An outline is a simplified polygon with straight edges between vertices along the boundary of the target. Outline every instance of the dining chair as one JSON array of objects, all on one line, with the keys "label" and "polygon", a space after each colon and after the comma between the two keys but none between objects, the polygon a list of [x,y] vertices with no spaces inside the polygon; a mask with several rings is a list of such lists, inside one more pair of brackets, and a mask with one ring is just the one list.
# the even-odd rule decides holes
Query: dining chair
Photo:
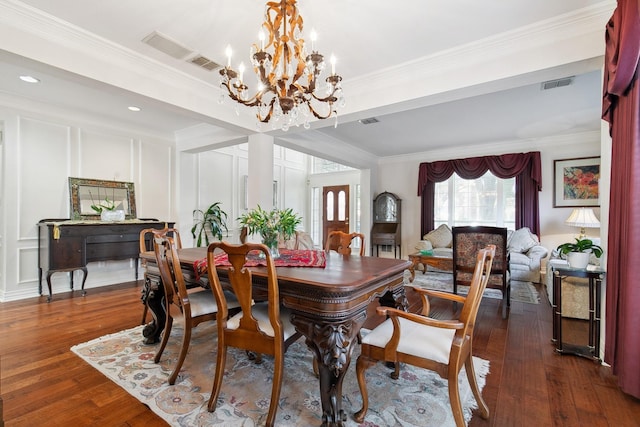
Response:
[{"label": "dining chair", "polygon": [[510,307],[510,284],[509,257],[507,247],[507,229],[502,227],[482,226],[458,226],[452,228],[453,276],[453,292],[457,293],[458,285],[469,285],[475,265],[477,251],[489,244],[495,245],[496,249],[489,281],[486,287],[500,290],[502,294],[502,317],[506,320]]},{"label": "dining chair", "polygon": [[[210,290],[204,288],[188,292],[182,272],[175,242],[173,238],[161,233],[154,233],[154,250],[165,293],[164,303],[166,314],[166,320],[161,342],[154,358],[154,363],[159,363],[171,333],[174,318],[172,312],[172,305],[177,305],[182,315],[184,327],[178,360],[168,380],[170,385],[174,385],[188,351],[193,328],[203,322],[215,320],[218,309],[218,305]],[[227,292],[225,311],[239,307],[237,299],[231,294]]]},{"label": "dining chair", "polygon": [[[394,364],[395,368],[391,376],[394,380],[398,380],[400,362],[433,371],[448,381],[449,398],[455,422],[458,427],[466,425],[459,395],[458,375],[463,366],[482,417],[488,419],[489,409],[482,397],[477,382],[472,359],[472,346],[474,326],[482,294],[487,284],[496,249],[494,245],[489,245],[477,253],[476,262],[469,293],[465,296],[419,288],[415,288],[422,298],[423,307],[421,313],[410,313],[387,307],[377,307],[377,313],[389,318],[362,338],[361,352],[356,364],[356,374],[363,402],[362,408],[354,414],[355,421],[363,423],[369,404],[365,375],[366,369],[381,361]],[[430,306],[429,297],[442,298],[464,304],[457,319],[444,320],[429,318]]]},{"label": "dining chair", "polygon": [[[162,229],[150,228],[141,230],[139,237],[139,251],[142,253],[154,250],[152,235],[157,233],[164,234],[169,233],[174,239],[177,249],[181,249],[182,245],[180,235],[178,229],[166,227]],[[148,307],[145,300],[143,305],[144,305],[141,323],[143,326],[146,322]],[[140,258],[141,262],[141,267],[143,267],[145,271],[145,283],[146,281],[146,270],[147,270],[144,259]]]},{"label": "dining chair", "polygon": [[[302,336],[295,329],[290,320],[290,311],[280,305],[277,275],[274,262],[267,246],[259,243],[248,243],[237,245],[224,242],[214,242],[208,246],[207,257],[209,282],[219,308],[217,315],[218,344],[215,376],[208,406],[210,412],[215,411],[223,380],[228,346],[259,354],[268,354],[274,356],[274,368],[271,398],[266,422],[266,426],[273,426],[280,396],[283,374],[284,354],[289,345]],[[252,270],[244,266],[249,251],[259,251],[266,261],[267,283],[267,301],[255,303],[252,293]],[[227,253],[230,266],[225,271],[229,283],[240,304],[241,312],[228,319],[228,295],[224,291],[216,266],[214,253]]]},{"label": "dining chair", "polygon": [[360,246],[359,255],[364,257],[365,243],[365,239],[364,234],[355,232],[351,233],[346,233],[335,230],[330,232],[326,240],[325,249],[326,253],[332,250],[344,255],[350,255],[352,251],[351,245],[354,239],[359,238],[360,240]]}]

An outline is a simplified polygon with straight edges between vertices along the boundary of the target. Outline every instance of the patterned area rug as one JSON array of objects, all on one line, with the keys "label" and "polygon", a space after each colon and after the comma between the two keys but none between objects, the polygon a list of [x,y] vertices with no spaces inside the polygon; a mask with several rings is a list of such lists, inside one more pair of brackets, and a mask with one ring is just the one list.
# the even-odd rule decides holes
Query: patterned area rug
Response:
[{"label": "patterned area rug", "polygon": [[[72,347],[72,351],[147,406],[172,426],[259,426],[264,424],[268,409],[273,369],[272,358],[264,356],[262,365],[257,365],[248,359],[244,351],[229,349],[225,376],[217,410],[210,414],[206,407],[211,390],[216,356],[215,322],[207,322],[194,329],[190,350],[175,385],[168,385],[167,379],[177,358],[181,324],[174,325],[170,340],[159,364],[152,363],[157,346],[142,344],[142,326],[103,337]],[[363,426],[371,427],[380,426],[455,426],[449,403],[447,382],[432,372],[407,366],[403,367],[400,380],[394,381],[388,375],[390,371],[381,363],[367,371],[370,408]],[[276,421],[277,426],[318,426],[322,423],[318,379],[313,375],[311,354],[301,339],[290,347],[286,354],[284,379]],[[360,349],[355,347],[353,360],[343,385],[343,408],[348,415],[347,426],[357,426],[351,415],[361,407],[361,399],[355,375],[355,361]],[[477,406],[465,374],[460,372],[460,393],[467,420],[471,419],[471,410]],[[483,388],[490,362],[474,357],[479,386]]]},{"label": "patterned area rug", "polygon": [[[443,272],[429,271],[425,274],[416,270],[414,282],[411,284],[410,277],[405,273],[405,284],[430,289],[452,292],[453,288],[452,274]],[[533,304],[539,304],[540,298],[539,293],[533,285],[527,282],[511,281],[511,297],[512,301],[516,301]],[[502,299],[502,292],[497,289],[486,289],[482,297],[498,299]],[[468,286],[458,286],[458,293],[465,295],[468,293]]]}]

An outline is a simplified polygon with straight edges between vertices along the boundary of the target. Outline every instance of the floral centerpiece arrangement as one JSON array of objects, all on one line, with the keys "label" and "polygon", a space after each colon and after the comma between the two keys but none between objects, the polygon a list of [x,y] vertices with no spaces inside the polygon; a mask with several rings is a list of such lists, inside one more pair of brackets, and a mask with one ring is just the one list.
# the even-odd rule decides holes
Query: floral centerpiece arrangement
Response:
[{"label": "floral centerpiece arrangement", "polygon": [[262,241],[270,250],[271,254],[275,257],[279,256],[278,245],[278,241],[280,236],[287,240],[294,235],[296,228],[303,219],[290,209],[284,209],[280,210],[275,208],[268,212],[263,209],[258,205],[257,208],[250,210],[245,214],[238,218],[241,225],[247,228],[249,234],[259,233],[262,237]]}]

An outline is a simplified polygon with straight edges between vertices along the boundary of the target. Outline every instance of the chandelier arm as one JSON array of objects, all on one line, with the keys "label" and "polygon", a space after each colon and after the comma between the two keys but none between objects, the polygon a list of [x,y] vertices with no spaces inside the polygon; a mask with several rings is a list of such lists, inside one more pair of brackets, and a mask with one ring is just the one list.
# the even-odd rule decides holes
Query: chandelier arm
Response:
[{"label": "chandelier arm", "polygon": [[321,120],[329,118],[332,114],[333,113],[338,113],[334,110],[332,110],[332,103],[329,104],[329,110],[328,114],[324,115],[324,116],[318,113],[313,107],[310,103],[309,101],[306,101],[307,106],[309,110],[316,118]]},{"label": "chandelier arm", "polygon": [[337,101],[337,97],[335,95],[337,91],[338,93],[339,88],[333,88],[332,92],[328,95],[325,97],[319,97],[312,92],[309,93],[312,98],[320,102],[329,102],[331,103]]},{"label": "chandelier arm", "polygon": [[274,96],[269,104],[269,109],[267,113],[263,119],[260,115],[260,109],[257,110],[256,116],[260,122],[264,123],[268,123],[271,117],[274,110],[275,97]]},{"label": "chandelier arm", "polygon": [[260,99],[264,92],[258,92],[251,98],[247,100],[242,99],[231,90],[229,82],[226,81],[222,83],[227,89],[229,95],[231,99],[244,105],[250,107],[256,106],[262,104]]}]

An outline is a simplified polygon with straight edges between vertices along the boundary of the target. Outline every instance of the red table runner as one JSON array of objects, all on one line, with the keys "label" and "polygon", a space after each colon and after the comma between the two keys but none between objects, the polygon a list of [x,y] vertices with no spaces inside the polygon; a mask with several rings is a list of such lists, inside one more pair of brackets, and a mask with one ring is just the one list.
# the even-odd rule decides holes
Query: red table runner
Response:
[{"label": "red table runner", "polygon": [[[274,263],[276,267],[309,267],[324,268],[326,265],[326,255],[324,250],[297,250],[279,249],[280,257],[274,259]],[[266,260],[260,257],[260,252],[254,251],[248,254],[245,266],[249,267],[262,266],[266,266]],[[207,257],[194,262],[194,270],[196,275],[196,279],[198,279],[207,272]],[[230,266],[226,252],[215,256],[215,261],[217,265],[226,266]]]}]

